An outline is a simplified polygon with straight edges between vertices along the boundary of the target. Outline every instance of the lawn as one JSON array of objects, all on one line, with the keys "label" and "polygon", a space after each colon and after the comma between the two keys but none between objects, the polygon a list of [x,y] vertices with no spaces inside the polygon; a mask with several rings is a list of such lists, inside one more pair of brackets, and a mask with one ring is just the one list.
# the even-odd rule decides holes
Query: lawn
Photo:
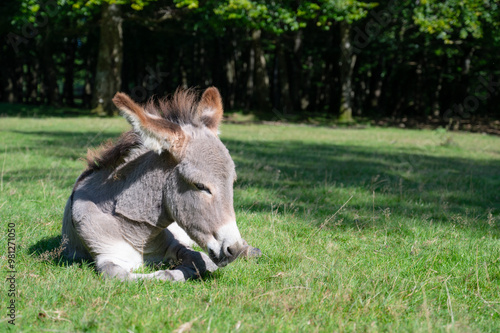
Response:
[{"label": "lawn", "polygon": [[[139,332],[169,331],[186,332],[334,332],[353,331],[500,332],[500,137],[475,134],[374,128],[358,129],[335,129],[303,126],[223,125],[221,137],[236,163],[238,178],[235,188],[235,209],[240,230],[244,238],[265,253],[260,259],[239,260],[202,279],[180,283],[145,281],[126,283],[104,279],[96,273],[91,263],[69,263],[60,258],[60,232],[63,209],[75,180],[84,168],[83,158],[88,147],[94,147],[128,129],[129,125],[121,118],[70,117],[64,118],[0,118],[0,218],[2,227],[0,239],[2,281],[0,329],[9,328],[7,312],[12,298],[15,302],[16,312],[15,327],[25,332],[60,331]],[[15,297],[9,296],[8,225],[15,228]]]}]

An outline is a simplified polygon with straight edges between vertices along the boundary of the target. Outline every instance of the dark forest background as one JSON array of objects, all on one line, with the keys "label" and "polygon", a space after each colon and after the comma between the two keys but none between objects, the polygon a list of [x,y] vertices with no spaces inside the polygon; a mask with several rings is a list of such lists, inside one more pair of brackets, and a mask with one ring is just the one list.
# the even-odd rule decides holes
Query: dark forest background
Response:
[{"label": "dark forest background", "polygon": [[141,103],[154,95],[163,96],[179,87],[205,87],[213,85],[221,90],[226,109],[258,112],[278,119],[320,117],[349,122],[355,119],[392,119],[466,128],[475,122],[500,120],[500,1],[469,0],[465,1],[404,0],[400,1],[303,1],[233,0],[227,1],[155,0],[3,0],[0,6],[0,34],[2,38],[0,58],[0,102],[86,108],[101,114],[114,114],[111,97],[118,91],[124,91]]}]

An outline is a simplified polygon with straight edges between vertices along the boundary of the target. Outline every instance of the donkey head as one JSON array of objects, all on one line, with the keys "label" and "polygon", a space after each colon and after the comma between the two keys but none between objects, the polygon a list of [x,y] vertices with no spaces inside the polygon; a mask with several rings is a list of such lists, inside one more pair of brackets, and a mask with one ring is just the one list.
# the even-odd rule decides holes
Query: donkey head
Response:
[{"label": "donkey head", "polygon": [[166,213],[182,227],[194,241],[208,252],[211,259],[219,266],[223,266],[237,258],[248,245],[241,237],[236,223],[233,205],[233,183],[236,178],[235,167],[228,151],[218,137],[218,128],[223,116],[222,100],[218,90],[212,87],[206,90],[197,104],[190,92],[179,92],[174,95],[173,101],[165,102],[169,107],[163,107],[163,115],[147,106],[148,111],[136,104],[125,94],[117,93],[113,100],[115,104],[131,124],[136,132],[140,134],[144,145],[162,155],[166,153],[175,166],[166,174],[167,180],[158,180],[165,183],[163,191],[163,206]]}]

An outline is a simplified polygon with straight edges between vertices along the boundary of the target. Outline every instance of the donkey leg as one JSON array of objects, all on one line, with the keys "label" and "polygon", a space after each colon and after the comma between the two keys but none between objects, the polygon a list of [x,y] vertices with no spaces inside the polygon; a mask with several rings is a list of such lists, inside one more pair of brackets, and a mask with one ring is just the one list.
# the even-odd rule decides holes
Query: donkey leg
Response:
[{"label": "donkey leg", "polygon": [[195,275],[189,277],[194,278],[207,272],[214,272],[218,267],[205,253],[196,251],[191,248],[191,245],[197,244],[191,240],[184,230],[179,227],[176,223],[172,223],[165,231],[163,235],[165,236],[169,245],[166,250],[164,258],[176,262],[181,262],[177,269],[186,269],[191,272],[194,270]]},{"label": "donkey leg", "polygon": [[140,252],[124,240],[114,240],[105,244],[101,244],[100,253],[95,256],[96,270],[106,278],[117,278],[123,281],[128,280],[133,280],[132,274],[132,270],[140,267],[143,263],[142,256]]},{"label": "donkey leg", "polygon": [[201,252],[195,251],[186,244],[191,243],[189,238],[180,227],[174,228],[169,227],[150,241],[146,250],[147,254],[144,261],[151,263],[169,262],[177,266],[173,269],[160,271],[154,273],[156,278],[164,280],[179,281],[184,281],[197,278],[207,272],[213,272],[219,267],[205,254]]},{"label": "donkey leg", "polygon": [[168,226],[166,234],[170,233],[173,236],[168,236],[172,237],[180,243],[185,245],[186,246],[191,247],[196,244],[179,225],[175,222],[173,222]]},{"label": "donkey leg", "polygon": [[[175,222],[169,225],[168,230],[174,237],[178,241],[182,244],[186,245],[186,246],[190,247],[196,244],[179,225]],[[246,240],[242,239],[242,242],[244,246],[241,252],[240,251],[239,257],[252,258],[261,257],[262,253],[260,249],[253,247],[246,242]]]},{"label": "donkey leg", "polygon": [[64,256],[69,260],[78,260],[82,259],[91,260],[92,258],[90,254],[81,240],[78,234],[75,229],[73,222],[72,211],[72,199],[70,198],[67,202],[65,208],[63,217],[62,234],[62,241],[64,246],[63,251]]},{"label": "donkey leg", "polygon": [[205,253],[197,251],[185,246],[181,246],[177,251],[177,258],[182,264],[177,268],[182,267],[188,268],[195,271],[197,277],[207,272],[213,272],[219,268]]},{"label": "donkey leg", "polygon": [[140,273],[133,273],[121,264],[108,258],[107,260],[98,262],[97,269],[105,278],[116,278],[122,281],[134,281],[144,279],[153,279],[165,281],[182,282],[192,278],[197,277],[197,271],[190,267],[180,266],[172,270],[163,270],[148,274]]},{"label": "donkey leg", "polygon": [[98,256],[96,263],[97,271],[102,274],[104,278],[116,278],[122,281],[134,281],[144,279],[154,279],[168,281],[184,281],[187,279],[184,277],[192,275],[196,272],[187,271],[178,269],[174,270],[159,271],[147,274],[139,273],[133,273],[129,264],[124,262],[118,258],[114,258],[109,256]]},{"label": "donkey leg", "polygon": [[148,275],[146,274],[132,274],[132,278],[155,278],[160,280],[181,281],[186,281],[190,279],[197,279],[207,272],[213,272],[219,267],[205,254],[201,252],[195,251],[190,248],[183,245],[179,244],[176,252],[178,257],[173,261],[181,263],[173,269],[157,271]]},{"label": "donkey leg", "polygon": [[147,274],[139,273],[133,273],[132,271],[140,267],[143,263],[142,254],[125,241],[115,242],[111,245],[101,248],[103,253],[96,256],[96,270],[106,278],[116,278],[123,281],[131,281],[143,279],[153,279],[173,281],[184,281],[186,280],[185,276],[191,275],[195,273],[189,271],[185,272],[179,269],[171,271],[159,271]]},{"label": "donkey leg", "polygon": [[147,274],[139,273],[132,273],[133,269],[140,267],[143,263],[143,259],[141,254],[129,244],[124,242],[115,242],[112,246],[101,248],[103,253],[96,256],[96,270],[106,278],[117,278],[123,281],[130,281],[144,279],[154,279],[168,281],[184,281],[198,277],[208,271],[212,272],[218,268],[205,253],[195,251],[175,241],[166,245],[165,259],[180,263],[182,264],[170,270],[162,270]]}]

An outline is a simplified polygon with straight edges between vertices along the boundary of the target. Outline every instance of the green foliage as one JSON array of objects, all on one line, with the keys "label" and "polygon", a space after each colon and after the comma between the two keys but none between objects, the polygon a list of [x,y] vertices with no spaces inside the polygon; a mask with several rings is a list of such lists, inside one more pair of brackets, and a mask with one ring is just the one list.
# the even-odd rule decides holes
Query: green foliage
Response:
[{"label": "green foliage", "polygon": [[352,23],[366,17],[368,10],[377,6],[377,3],[352,0],[323,0],[319,1],[310,1],[302,2],[299,10],[301,15],[313,20],[317,26],[323,28],[321,29],[329,30],[333,23],[340,21],[347,21],[348,23]]},{"label": "green foliage", "polygon": [[357,1],[333,0],[307,1],[302,1],[299,5],[294,1],[289,1],[241,0],[217,1],[207,1],[201,8],[198,1],[188,0],[176,0],[175,2],[177,7],[185,7],[202,11],[212,11],[215,15],[210,18],[220,25],[220,19],[231,22],[242,27],[267,31],[277,35],[305,28],[309,22],[322,29],[329,30],[334,22],[345,20],[352,22],[363,18],[367,13],[367,9],[372,8],[377,4]]},{"label": "green foliage", "polygon": [[434,34],[440,39],[449,44],[457,40],[464,40],[468,38],[482,38],[485,25],[488,29],[492,26],[498,28],[499,7],[500,3],[498,0],[490,0],[486,1],[480,0],[469,0],[465,1],[451,0],[447,1],[429,0],[422,0],[419,5],[415,8],[414,15],[414,22],[419,25],[422,32]]},{"label": "green foliage", "polygon": [[195,9],[199,7],[199,1],[197,0],[174,0],[174,2],[177,8],[182,8]]},{"label": "green foliage", "polygon": [[244,26],[253,29],[260,29],[270,31],[279,34],[285,31],[290,31],[297,30],[299,27],[295,13],[289,9],[275,2],[266,4],[247,0],[231,0],[226,3],[222,2],[214,9],[214,13],[225,20],[235,21]]},{"label": "green foliage", "polygon": [[19,15],[15,17],[12,23],[16,25],[22,24],[27,21],[37,26],[40,20],[39,16],[43,17],[48,16],[52,17],[56,15],[72,20],[78,24],[83,24],[82,20],[84,21],[98,12],[100,6],[104,3],[116,4],[130,7],[136,11],[141,11],[144,7],[158,0],[52,0],[46,0],[42,1],[38,0],[22,0],[19,5],[20,11]]},{"label": "green foliage", "polygon": [[[337,115],[341,88],[339,69],[344,56],[339,49],[339,22],[349,22],[353,49],[357,57],[352,71],[353,112],[362,116],[418,117],[425,119],[432,115],[444,122],[443,114],[468,98],[473,99],[474,111],[457,117],[462,119],[474,116],[498,116],[499,93],[497,89],[500,40],[500,0],[436,1],[387,0],[373,1],[338,0],[296,1],[244,0],[207,1],[187,0],[5,0],[0,11],[0,30],[4,32],[0,60],[9,64],[0,71],[3,93],[0,98],[21,103],[63,104],[70,99],[69,106],[90,104],[87,91],[92,91],[98,51],[100,15],[103,2],[122,5],[126,73],[122,75],[124,90],[148,86],[146,98],[154,94],[162,95],[180,85],[217,85],[235,108],[255,109],[255,94],[248,89],[252,80],[251,65],[252,31],[261,30],[260,40],[265,66],[262,72],[269,80],[269,91],[260,94],[271,101],[275,109],[302,115],[309,111]],[[157,84],[151,70],[158,73],[168,73],[169,79]],[[64,87],[65,82],[74,82],[75,97],[64,97],[71,88]],[[491,88],[480,86],[485,80],[493,83]]]}]

